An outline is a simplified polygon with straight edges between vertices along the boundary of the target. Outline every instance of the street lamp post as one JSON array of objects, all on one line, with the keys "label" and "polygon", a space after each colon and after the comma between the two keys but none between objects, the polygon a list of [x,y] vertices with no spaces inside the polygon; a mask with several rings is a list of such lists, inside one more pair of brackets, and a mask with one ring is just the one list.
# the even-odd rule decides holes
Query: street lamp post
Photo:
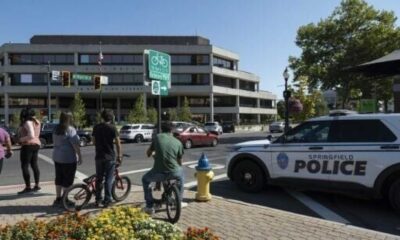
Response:
[{"label": "street lamp post", "polygon": [[283,75],[285,82],[285,89],[283,93],[284,98],[285,102],[285,121],[284,132],[286,133],[289,129],[289,100],[291,93],[287,88],[287,82],[289,78],[289,75],[287,67],[286,67],[283,73]]},{"label": "street lamp post", "polygon": [[48,118],[47,121],[50,122],[51,122],[51,94],[50,90],[51,86],[51,82],[50,67],[50,62],[49,60],[47,67],[47,99],[48,97],[47,104],[48,102],[47,111]]}]

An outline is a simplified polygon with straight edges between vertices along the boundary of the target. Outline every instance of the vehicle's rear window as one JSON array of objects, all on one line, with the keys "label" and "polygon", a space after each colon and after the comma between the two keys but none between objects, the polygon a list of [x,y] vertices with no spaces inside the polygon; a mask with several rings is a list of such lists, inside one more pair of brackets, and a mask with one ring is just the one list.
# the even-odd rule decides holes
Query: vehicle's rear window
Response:
[{"label": "vehicle's rear window", "polygon": [[205,126],[214,126],[216,124],[214,123],[205,123]]}]

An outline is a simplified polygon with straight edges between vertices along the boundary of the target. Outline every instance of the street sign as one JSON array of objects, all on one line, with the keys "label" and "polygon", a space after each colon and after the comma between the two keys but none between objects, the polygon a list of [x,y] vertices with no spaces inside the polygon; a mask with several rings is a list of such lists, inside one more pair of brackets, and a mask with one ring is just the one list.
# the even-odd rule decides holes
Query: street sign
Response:
[{"label": "street sign", "polygon": [[154,79],[151,83],[151,88],[153,96],[154,95],[160,95],[160,81],[154,81]]},{"label": "street sign", "polygon": [[168,96],[168,82],[164,81],[160,81],[160,95],[163,96]]},{"label": "street sign", "polygon": [[92,76],[91,75],[79,74],[73,74],[73,80],[84,81],[90,81],[92,80]]},{"label": "street sign", "polygon": [[60,78],[60,71],[52,71],[52,80],[54,81],[58,81]]},{"label": "street sign", "polygon": [[148,60],[149,72],[149,78],[153,80],[168,81],[170,81],[171,75],[171,60],[170,55],[160,52],[152,50],[148,50],[149,56]]},{"label": "street sign", "polygon": [[108,85],[108,76],[100,76],[100,83],[103,85]]}]

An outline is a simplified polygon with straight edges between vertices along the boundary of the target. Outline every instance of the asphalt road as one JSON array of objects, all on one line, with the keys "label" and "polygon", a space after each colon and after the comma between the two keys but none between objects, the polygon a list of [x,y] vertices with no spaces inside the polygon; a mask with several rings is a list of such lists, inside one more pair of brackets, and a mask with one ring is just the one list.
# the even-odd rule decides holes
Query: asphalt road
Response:
[{"label": "asphalt road", "polygon": [[[400,235],[400,215],[396,215],[385,200],[366,200],[339,195],[315,192],[298,192],[288,189],[270,186],[260,193],[254,194],[244,193],[225,177],[226,171],[224,167],[226,157],[229,153],[229,148],[235,143],[264,138],[269,134],[262,133],[223,134],[217,147],[202,147],[185,150],[184,161],[185,183],[188,188],[195,190],[196,180],[194,176],[195,171],[194,166],[204,152],[214,168],[213,170],[217,179],[211,183],[211,193],[216,196],[237,200],[315,217],[324,218],[378,231]],[[122,174],[129,176],[135,185],[141,185],[141,176],[153,165],[153,160],[144,156],[149,143],[130,143],[123,145],[123,152],[132,156],[124,160],[123,165],[119,168]],[[5,160],[2,173],[0,177],[0,187],[7,185],[23,184],[19,160],[19,151],[17,150],[12,158]],[[41,159],[39,163],[41,174],[41,182],[54,181],[54,168],[51,162],[52,148],[40,149]],[[83,164],[77,168],[81,174],[88,176],[95,172],[94,161],[94,150],[93,146],[82,147]]]}]

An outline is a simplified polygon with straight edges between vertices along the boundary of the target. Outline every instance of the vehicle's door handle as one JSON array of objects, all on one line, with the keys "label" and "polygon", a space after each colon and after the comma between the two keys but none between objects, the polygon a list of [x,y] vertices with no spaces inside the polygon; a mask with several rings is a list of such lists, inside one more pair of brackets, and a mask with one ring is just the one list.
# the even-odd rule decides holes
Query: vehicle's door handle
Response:
[{"label": "vehicle's door handle", "polygon": [[399,145],[384,145],[379,148],[383,149],[399,149]]},{"label": "vehicle's door handle", "polygon": [[319,146],[315,146],[313,147],[309,147],[309,150],[323,150],[323,147]]}]

